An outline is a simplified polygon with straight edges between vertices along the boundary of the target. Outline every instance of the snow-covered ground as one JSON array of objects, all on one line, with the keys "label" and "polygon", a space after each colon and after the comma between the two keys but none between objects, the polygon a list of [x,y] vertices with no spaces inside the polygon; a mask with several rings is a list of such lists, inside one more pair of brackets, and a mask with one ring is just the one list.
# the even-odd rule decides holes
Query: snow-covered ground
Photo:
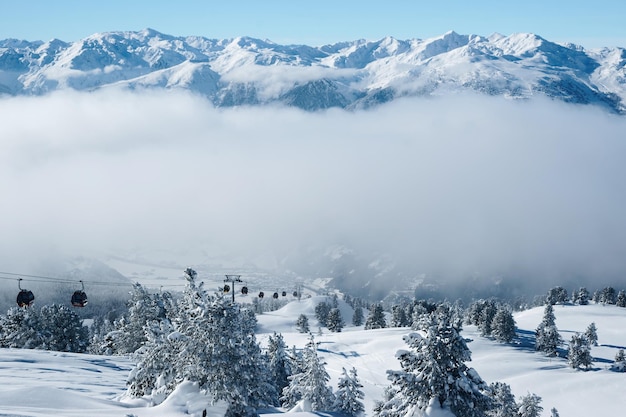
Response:
[{"label": "snow-covered ground", "polygon": [[[509,384],[517,398],[532,392],[542,397],[543,415],[547,417],[554,406],[562,417],[576,416],[619,415],[626,407],[626,397],[622,396],[626,375],[608,369],[618,349],[626,347],[626,309],[613,306],[590,305],[586,306],[555,306],[556,324],[566,342],[574,332],[583,332],[592,321],[597,325],[599,346],[591,348],[595,363],[590,371],[577,371],[569,368],[565,357],[549,358],[534,351],[529,343],[533,333],[543,316],[543,308],[536,308],[515,314],[519,336],[514,345],[505,345],[480,337],[474,326],[467,326],[462,333],[468,339],[473,359],[470,363],[487,382],[501,381]],[[80,416],[109,417],[201,416],[208,400],[191,384],[183,385],[162,404],[152,407],[144,402],[124,397],[126,377],[133,363],[127,358],[0,348],[0,416],[39,417],[57,416],[76,417]],[[297,332],[294,325],[297,316],[302,313],[309,315],[311,329],[320,343],[319,352],[325,359],[332,383],[336,384],[342,368],[356,367],[366,395],[365,404],[369,416],[375,400],[381,399],[383,390],[387,384],[386,369],[400,369],[394,353],[405,346],[401,336],[410,330],[403,328],[368,330],[347,326],[342,333],[331,333],[324,329],[321,335],[314,317],[314,307],[319,298],[313,298],[292,302],[280,310],[259,316],[259,339],[263,345],[273,331],[282,333],[288,346],[304,347],[308,336]],[[208,416],[223,416],[224,406],[208,408]],[[352,311],[345,304],[341,304],[343,316],[349,323]],[[292,413],[293,416],[332,415],[323,413]]]}]

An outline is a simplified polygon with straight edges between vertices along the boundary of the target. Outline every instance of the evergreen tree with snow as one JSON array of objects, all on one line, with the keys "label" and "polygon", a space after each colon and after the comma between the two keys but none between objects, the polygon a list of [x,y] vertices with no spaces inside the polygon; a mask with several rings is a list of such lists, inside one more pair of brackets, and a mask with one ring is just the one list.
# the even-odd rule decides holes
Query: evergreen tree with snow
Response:
[{"label": "evergreen tree with snow", "polygon": [[364,318],[363,309],[361,306],[358,306],[354,308],[354,312],[352,318],[352,324],[355,326],[361,326],[363,323]]},{"label": "evergreen tree with snow", "polygon": [[585,337],[588,341],[591,346],[598,346],[598,341],[597,328],[595,324],[595,322],[591,322],[585,331],[584,335]]},{"label": "evergreen tree with snow", "polygon": [[529,394],[521,398],[518,408],[518,417],[540,417],[543,410],[543,407],[540,406],[542,399],[541,397],[535,394],[529,393]]},{"label": "evergreen tree with snow", "polygon": [[536,330],[536,350],[546,353],[549,356],[556,356],[558,352],[557,350],[559,345],[563,344],[563,341],[559,333],[555,323],[555,318],[553,308],[551,304],[547,304],[544,311],[544,315],[542,321]]},{"label": "evergreen tree with snow", "polygon": [[621,307],[626,307],[626,293],[624,290],[620,290],[617,296],[616,305],[616,306]]},{"label": "evergreen tree with snow", "polygon": [[304,314],[300,314],[297,319],[295,324],[297,329],[300,333],[308,333],[310,332],[309,323],[308,317]]},{"label": "evergreen tree with snow", "polygon": [[36,310],[32,308],[23,308],[13,307],[7,311],[6,315],[0,316],[0,347],[33,349],[38,348],[43,344],[43,336],[41,332],[40,316]]},{"label": "evergreen tree with snow", "polygon": [[345,368],[342,369],[342,374],[338,383],[338,387],[335,398],[333,409],[342,413],[347,416],[360,416],[364,411],[364,406],[362,401],[364,397],[364,394],[362,390],[363,386],[358,379],[357,374],[357,370],[353,367],[348,374]]},{"label": "evergreen tree with snow", "polygon": [[406,311],[404,307],[405,306],[397,305],[392,306],[391,320],[390,327],[404,327],[409,325],[406,315]]},{"label": "evergreen tree with snow", "polygon": [[328,302],[322,301],[315,306],[315,315],[320,325],[325,325],[327,322],[328,316],[332,307]]},{"label": "evergreen tree with snow", "polygon": [[317,350],[317,345],[312,334],[302,353],[302,371],[291,376],[289,385],[283,390],[283,394],[281,398],[281,403],[285,407],[289,408],[295,406],[298,401],[304,401],[306,408],[310,408],[310,411],[326,411],[331,410],[335,400],[332,390],[328,384],[330,377],[325,368],[325,364],[318,355]]},{"label": "evergreen tree with snow", "polygon": [[39,310],[32,308],[10,308],[5,316],[0,316],[0,347],[35,349],[39,349],[66,352],[85,352],[89,342],[89,333],[87,327],[83,326],[80,317],[66,306],[53,304],[44,306]]},{"label": "evergreen tree with snow", "polygon": [[498,310],[498,306],[496,302],[490,299],[490,302],[485,303],[484,307],[481,311],[481,316],[479,319],[478,327],[482,336],[491,336],[493,328],[493,321],[496,314]]},{"label": "evergreen tree with snow", "polygon": [[518,407],[515,401],[515,397],[512,393],[509,385],[501,382],[497,382],[490,384],[488,394],[492,401],[492,406],[488,413],[489,417],[518,417]]},{"label": "evergreen tree with snow", "polygon": [[386,328],[387,324],[382,304],[378,303],[372,306],[369,313],[365,323],[365,330],[373,329]]},{"label": "evergreen tree with snow", "polygon": [[268,341],[267,353],[269,357],[269,367],[273,383],[276,388],[276,391],[280,393],[285,387],[289,385],[289,381],[288,377],[292,375],[291,363],[282,334],[274,332],[274,334],[269,336]]},{"label": "evergreen tree with snow", "polygon": [[165,313],[162,305],[157,301],[157,297],[150,295],[146,289],[138,283],[134,283],[132,288],[131,297],[128,303],[129,309],[126,315],[116,321],[115,325],[116,329],[111,332],[107,337],[109,345],[109,349],[118,354],[126,354],[135,352],[146,342],[147,338],[144,329],[146,325],[154,320],[159,320]]},{"label": "evergreen tree with snow", "polygon": [[612,371],[622,372],[626,372],[626,356],[624,352],[624,349],[619,349],[615,357],[614,362],[611,366]]},{"label": "evergreen tree with snow", "polygon": [[580,305],[588,305],[589,303],[590,298],[590,294],[586,287],[582,287],[578,290],[577,294],[577,298],[573,301],[579,304]]},{"label": "evergreen tree with snow", "polygon": [[[196,272],[188,268],[185,272],[188,281],[182,296],[176,306],[176,313],[169,328],[165,319],[160,322],[163,331],[154,327],[152,341],[139,350],[140,360],[129,381],[129,394],[153,393],[155,388],[163,395],[169,394],[177,384],[185,380],[197,382],[202,389],[211,394],[212,401],[226,401],[229,405],[226,415],[235,417],[256,416],[256,409],[277,403],[277,396],[266,361],[251,330],[250,315],[242,311],[240,306],[225,299],[222,294],[209,295],[203,288],[203,283],[196,283]],[[158,360],[165,369],[154,365]]]},{"label": "evergreen tree with snow", "polygon": [[546,303],[553,305],[558,304],[563,304],[570,300],[569,298],[567,290],[560,286],[552,288],[548,291],[546,298]]},{"label": "evergreen tree with snow", "polygon": [[341,332],[345,324],[341,315],[339,308],[332,308],[329,313],[326,324],[327,328],[332,332]]},{"label": "evergreen tree with snow", "polygon": [[557,409],[553,407],[551,410],[551,417],[560,417],[559,413]]},{"label": "evergreen tree with snow", "polygon": [[586,370],[592,365],[592,358],[590,352],[590,341],[583,335],[576,333],[570,339],[568,350],[568,361],[570,366],[574,369],[579,369],[584,366]]},{"label": "evergreen tree with snow", "polygon": [[600,296],[600,300],[603,304],[607,304],[612,305],[616,304],[617,295],[616,290],[612,287],[608,286],[610,287],[605,287],[602,291]]},{"label": "evergreen tree with snow", "polygon": [[511,343],[515,337],[516,333],[516,323],[510,310],[502,306],[499,306],[493,318],[491,326],[491,335],[498,341],[506,343]]},{"label": "evergreen tree with snow", "polygon": [[41,308],[39,321],[40,327],[40,331],[43,337],[41,348],[47,350],[51,350],[65,352],[76,352],[81,353],[86,351],[89,341],[89,335],[88,328],[82,324],[82,319],[74,312],[67,307],[62,305],[53,304]]},{"label": "evergreen tree with snow", "polygon": [[424,333],[413,332],[403,337],[410,350],[399,350],[396,355],[400,362],[402,370],[396,371],[388,371],[388,378],[391,382],[391,386],[386,392],[385,400],[376,406],[374,415],[382,417],[401,417],[434,406],[449,410],[459,417],[483,417],[490,407],[491,401],[487,395],[488,387],[475,370],[466,366],[465,362],[471,360],[471,355],[464,340],[459,334],[460,329],[453,325],[450,310],[446,308],[441,308],[433,314],[433,325]]}]

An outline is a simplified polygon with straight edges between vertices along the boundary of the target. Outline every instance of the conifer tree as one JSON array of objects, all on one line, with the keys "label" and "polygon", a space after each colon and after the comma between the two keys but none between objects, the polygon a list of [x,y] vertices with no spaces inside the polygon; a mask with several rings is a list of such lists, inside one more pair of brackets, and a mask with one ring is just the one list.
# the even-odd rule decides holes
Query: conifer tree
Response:
[{"label": "conifer tree", "polygon": [[617,296],[616,305],[616,306],[621,307],[626,307],[626,293],[624,290],[620,290]]},{"label": "conifer tree", "polygon": [[[240,417],[255,416],[257,408],[277,403],[277,396],[266,361],[251,330],[254,326],[250,314],[242,310],[239,305],[228,301],[220,294],[211,297],[196,280],[197,273],[188,268],[185,272],[188,283],[176,307],[176,313],[169,328],[167,320],[160,320],[162,331],[153,326],[150,341],[140,352],[140,360],[129,381],[129,393],[134,396],[152,392],[155,388],[162,394],[169,394],[180,381],[187,380],[198,382],[199,386],[211,394],[213,401],[225,400],[229,405],[226,415]],[[154,365],[158,361],[167,371]]]},{"label": "conifer tree", "polygon": [[391,386],[386,392],[385,400],[376,406],[375,415],[382,417],[401,417],[435,404],[444,409],[448,409],[458,417],[484,417],[491,400],[486,396],[487,386],[474,369],[467,367],[464,363],[472,359],[464,339],[459,334],[459,329],[453,325],[449,309],[441,308],[433,314],[433,323],[425,334],[419,333],[411,333],[403,338],[411,350],[400,350],[396,355],[400,361],[402,370],[396,371],[388,371],[388,378],[391,382]]},{"label": "conifer tree", "polygon": [[542,400],[541,397],[535,394],[529,393],[529,394],[521,398],[518,408],[518,413],[519,417],[540,417],[544,407],[539,406]]},{"label": "conifer tree", "polygon": [[354,312],[352,318],[352,324],[355,326],[362,326],[364,317],[363,313],[363,309],[361,306],[357,306],[354,308]]},{"label": "conifer tree", "polygon": [[393,305],[392,308],[391,320],[390,327],[404,327],[409,325],[408,321],[406,317],[406,312],[404,307],[400,305]]},{"label": "conifer tree", "polygon": [[297,401],[303,400],[309,405],[312,411],[327,411],[331,409],[334,403],[334,396],[330,387],[328,386],[329,376],[325,369],[325,364],[318,355],[317,350],[317,345],[312,334],[311,336],[303,351],[302,356],[302,371],[291,376],[289,385],[283,391],[281,402],[284,407],[291,407],[295,405]]},{"label": "conifer tree", "polygon": [[576,300],[572,300],[578,303],[580,305],[587,305],[589,304],[590,294],[586,287],[581,287],[578,291]]},{"label": "conifer tree", "polygon": [[309,325],[309,321],[306,315],[302,314],[301,313],[296,321],[296,326],[297,330],[301,333],[308,333],[310,332]]},{"label": "conifer tree", "polygon": [[584,335],[585,337],[588,341],[591,346],[598,346],[598,340],[597,329],[595,323],[596,322],[591,322],[585,331]]},{"label": "conifer tree", "polygon": [[365,323],[365,330],[372,329],[386,328],[387,326],[383,308],[381,304],[377,303],[372,306],[369,313]]},{"label": "conifer tree", "polygon": [[544,316],[542,321],[536,330],[536,350],[546,353],[549,356],[557,356],[557,347],[563,343],[563,342],[555,323],[555,318],[552,305],[551,304],[547,304],[544,311]]},{"label": "conifer tree", "polygon": [[89,335],[88,328],[82,324],[82,319],[74,312],[67,307],[62,305],[53,304],[41,308],[39,321],[40,331],[43,337],[41,348],[48,350],[67,352],[76,352],[81,353],[87,350],[89,339]]},{"label": "conifer tree", "polygon": [[614,362],[611,367],[612,371],[622,372],[626,372],[626,356],[624,352],[624,349],[619,349],[615,357]]},{"label": "conifer tree", "polygon": [[490,384],[489,395],[493,403],[491,410],[487,413],[491,417],[518,417],[518,412],[517,414],[518,407],[515,401],[515,397],[512,393],[509,385],[501,382],[497,382]]},{"label": "conifer tree", "polygon": [[329,314],[332,307],[329,303],[323,301],[319,303],[318,303],[315,308],[315,312],[316,318],[321,326],[326,325],[328,317],[328,313]]},{"label": "conifer tree", "polygon": [[289,385],[289,381],[288,377],[292,374],[291,366],[291,362],[287,353],[286,346],[282,334],[274,332],[273,336],[269,336],[268,343],[269,368],[276,391],[280,393],[285,387]]},{"label": "conifer tree", "polygon": [[339,309],[337,308],[332,308],[329,313],[326,324],[327,328],[332,332],[341,332],[344,326],[344,322]]},{"label": "conifer tree", "polygon": [[583,335],[577,333],[572,336],[569,343],[568,354],[568,362],[572,368],[577,369],[584,367],[587,369],[592,365],[592,358],[590,352],[590,341]]},{"label": "conifer tree", "polygon": [[492,330],[491,331],[492,336],[498,341],[506,343],[512,342],[516,334],[516,325],[512,313],[507,308],[500,306],[494,316],[491,326]]},{"label": "conifer tree", "polygon": [[348,416],[358,416],[364,412],[364,406],[361,400],[364,398],[364,394],[362,390],[363,386],[359,381],[357,375],[357,370],[353,367],[348,375],[348,373],[344,367],[342,370],[342,374],[338,383],[338,388],[335,397],[335,401],[333,409],[339,411]]}]

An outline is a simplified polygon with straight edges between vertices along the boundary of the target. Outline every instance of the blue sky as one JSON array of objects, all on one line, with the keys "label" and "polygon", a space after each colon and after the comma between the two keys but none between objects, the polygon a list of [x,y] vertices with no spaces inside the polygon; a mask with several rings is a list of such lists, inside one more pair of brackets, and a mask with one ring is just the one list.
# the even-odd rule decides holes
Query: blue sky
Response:
[{"label": "blue sky", "polygon": [[245,35],[274,41],[280,43],[302,43],[314,46],[348,40],[361,39],[376,40],[388,35],[401,39],[434,37],[451,30],[464,34],[488,35],[497,31],[505,35],[520,32],[533,32],[553,41],[565,41],[577,43],[587,47],[610,46],[626,46],[626,0],[569,1],[527,0],[522,2],[496,1],[420,1],[320,0],[305,2],[295,0],[216,2],[208,0],[179,0],[175,2],[159,0],[109,0],[96,2],[80,0],[32,0],[25,2],[0,0],[0,39],[13,38],[32,40],[46,40],[57,38],[67,41],[75,41],[97,32],[124,30],[138,30],[149,27],[171,35],[198,35],[213,38],[229,38]]}]

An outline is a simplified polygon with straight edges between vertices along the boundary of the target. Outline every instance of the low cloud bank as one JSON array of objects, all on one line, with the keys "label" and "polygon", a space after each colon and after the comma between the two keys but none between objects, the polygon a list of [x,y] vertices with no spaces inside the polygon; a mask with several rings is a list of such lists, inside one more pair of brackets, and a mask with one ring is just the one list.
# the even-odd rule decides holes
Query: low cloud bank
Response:
[{"label": "low cloud bank", "polygon": [[462,276],[475,273],[494,274],[522,269],[539,277],[551,275],[609,278],[626,275],[626,137],[626,118],[608,115],[592,108],[545,101],[516,102],[475,96],[398,101],[371,111],[309,113],[276,107],[215,109],[201,98],[179,93],[129,93],[111,91],[87,94],[65,92],[42,97],[0,99],[0,231],[0,258],[13,268],[50,253],[97,256],[107,253],[165,251],[182,253],[202,248],[205,254],[231,254],[250,259],[268,258],[276,263],[302,248],[343,244],[364,253],[387,254],[414,271]]}]

